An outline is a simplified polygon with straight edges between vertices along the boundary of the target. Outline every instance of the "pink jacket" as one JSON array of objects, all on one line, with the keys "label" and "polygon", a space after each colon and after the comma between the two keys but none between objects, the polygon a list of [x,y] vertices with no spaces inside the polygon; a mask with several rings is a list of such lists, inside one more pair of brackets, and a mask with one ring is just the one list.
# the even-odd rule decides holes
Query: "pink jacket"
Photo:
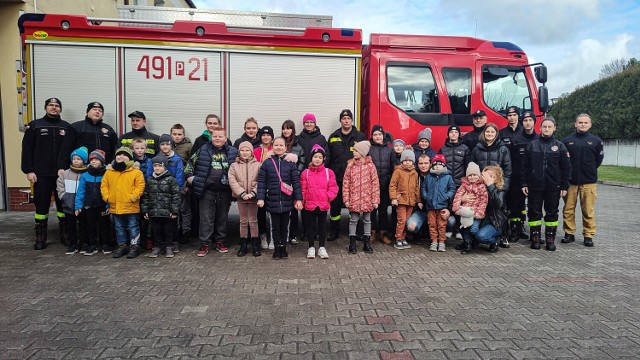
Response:
[{"label": "pink jacket", "polygon": [[377,171],[370,156],[367,156],[364,162],[356,161],[353,159],[349,160],[344,174],[342,191],[344,203],[349,203],[348,209],[352,212],[360,213],[371,212],[374,208],[374,204],[380,204],[380,191],[379,180],[377,175]]},{"label": "pink jacket", "polygon": [[330,208],[330,202],[336,198],[339,190],[334,172],[322,164],[318,167],[312,166],[302,172],[300,179],[303,197],[303,203],[305,210],[312,211],[317,207],[322,211],[328,211]]},{"label": "pink jacket", "polygon": [[266,154],[267,152],[272,150],[272,145],[269,145],[265,152],[265,149],[262,144],[256,148],[254,148],[253,152],[255,157],[257,161],[261,163],[263,154],[265,155],[265,159],[269,158],[269,155]]},{"label": "pink jacket", "polygon": [[[473,208],[474,212],[474,219],[484,219],[486,209],[488,202],[488,193],[485,184],[481,179],[474,183],[470,183],[466,177],[461,178],[461,185],[458,189],[454,197],[452,211],[457,212],[461,205]],[[476,196],[476,200],[473,202],[462,203],[462,196],[466,193],[472,194]]]}]

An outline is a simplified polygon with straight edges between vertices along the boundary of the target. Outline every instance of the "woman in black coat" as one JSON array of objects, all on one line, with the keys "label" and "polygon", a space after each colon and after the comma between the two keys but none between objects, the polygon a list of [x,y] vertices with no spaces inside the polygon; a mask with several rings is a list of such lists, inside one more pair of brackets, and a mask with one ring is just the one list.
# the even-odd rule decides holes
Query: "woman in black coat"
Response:
[{"label": "woman in black coat", "polygon": [[479,165],[481,171],[486,167],[490,165],[497,165],[503,170],[504,186],[505,191],[508,190],[512,173],[512,167],[510,154],[508,149],[498,137],[498,127],[494,124],[491,123],[486,125],[480,136],[480,141],[472,151],[471,153],[470,162],[474,162]]}]

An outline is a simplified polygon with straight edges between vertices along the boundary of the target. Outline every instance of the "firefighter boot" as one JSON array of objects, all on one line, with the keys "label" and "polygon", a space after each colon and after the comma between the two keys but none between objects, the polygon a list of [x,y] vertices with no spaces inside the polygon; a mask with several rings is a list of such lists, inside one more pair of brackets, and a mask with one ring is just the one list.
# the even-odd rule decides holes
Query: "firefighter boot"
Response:
[{"label": "firefighter boot", "polygon": [[509,242],[515,242],[519,241],[519,239],[521,228],[521,223],[518,218],[518,221],[513,221],[513,219],[510,223],[510,233],[508,238]]},{"label": "firefighter boot", "polygon": [[373,253],[373,250],[371,246],[371,237],[365,235],[363,239],[364,243],[363,250],[365,253]]},{"label": "firefighter boot", "polygon": [[339,237],[340,224],[340,220],[331,220],[330,223],[330,234],[328,238],[327,237],[327,241],[334,241],[338,239]]},{"label": "firefighter boot", "polygon": [[546,227],[545,230],[545,241],[546,245],[545,247],[547,251],[555,251],[556,249],[555,243],[556,231],[556,227]]},{"label": "firefighter boot", "polygon": [[247,254],[248,242],[248,238],[241,238],[240,241],[240,247],[237,253],[238,258],[239,257],[243,257]]},{"label": "firefighter boot", "polygon": [[356,254],[357,252],[356,244],[357,240],[356,236],[349,236],[349,243],[348,250],[349,254]]},{"label": "firefighter boot", "polygon": [[529,238],[526,233],[524,227],[526,219],[526,215],[524,213],[520,219],[522,219],[521,220],[519,224],[519,228],[518,230],[519,234],[519,238],[525,240],[529,239]]},{"label": "firefighter boot", "polygon": [[540,245],[541,227],[539,226],[530,227],[530,229],[531,249],[539,250],[540,249]]},{"label": "firefighter boot", "polygon": [[36,236],[36,240],[34,246],[34,250],[43,250],[46,248],[47,232],[47,222],[46,220],[41,222],[36,222],[35,228]]}]

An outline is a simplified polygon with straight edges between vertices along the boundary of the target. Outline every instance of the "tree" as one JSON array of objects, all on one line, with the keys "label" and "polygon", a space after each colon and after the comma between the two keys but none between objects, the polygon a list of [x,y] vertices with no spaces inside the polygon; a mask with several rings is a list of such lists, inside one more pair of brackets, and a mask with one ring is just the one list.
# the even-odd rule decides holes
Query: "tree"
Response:
[{"label": "tree", "polygon": [[[613,60],[609,63],[604,65],[601,69],[599,77],[600,79],[604,79],[620,73],[625,70],[625,69],[628,64],[627,60],[623,58]],[[637,61],[635,58],[631,60]]]}]

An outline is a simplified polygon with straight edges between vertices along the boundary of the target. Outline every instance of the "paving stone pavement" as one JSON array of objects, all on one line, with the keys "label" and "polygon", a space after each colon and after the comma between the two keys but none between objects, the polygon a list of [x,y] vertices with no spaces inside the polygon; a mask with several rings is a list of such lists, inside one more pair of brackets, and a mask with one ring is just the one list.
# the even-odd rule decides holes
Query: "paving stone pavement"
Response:
[{"label": "paving stone pavement", "polygon": [[[0,213],[0,359],[162,358],[179,359],[528,359],[538,358],[633,359],[640,358],[640,238],[638,234],[640,201],[640,190],[600,185],[597,212],[599,231],[593,248],[585,248],[580,239],[571,245],[559,244],[556,252],[530,250],[526,241],[494,254],[483,252],[463,256],[453,250],[454,240],[446,253],[434,253],[418,246],[402,251],[375,243],[373,254],[348,255],[345,238],[328,244],[329,260],[307,260],[305,244],[293,246],[288,260],[272,261],[270,250],[260,258],[235,256],[236,244],[228,254],[213,253],[198,259],[195,245],[185,248],[172,259],[160,258],[113,259],[108,255],[66,255],[56,238],[57,226],[50,226],[48,249],[38,252],[32,250],[33,226],[31,213]],[[229,220],[234,230],[238,223],[237,214]]]}]

